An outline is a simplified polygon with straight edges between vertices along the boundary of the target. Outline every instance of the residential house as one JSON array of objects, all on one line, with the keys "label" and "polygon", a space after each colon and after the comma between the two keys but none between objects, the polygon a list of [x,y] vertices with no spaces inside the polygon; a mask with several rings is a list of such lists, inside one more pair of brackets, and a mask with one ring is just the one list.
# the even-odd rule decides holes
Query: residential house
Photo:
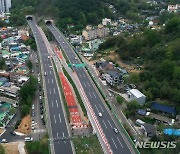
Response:
[{"label": "residential house", "polygon": [[150,124],[146,123],[142,125],[141,126],[142,130],[143,129],[145,136],[150,137],[154,137],[152,136],[156,135],[156,131],[154,126]]},{"label": "residential house", "polygon": [[169,13],[178,12],[180,11],[180,4],[175,4],[177,5],[168,5],[168,9],[167,9]]},{"label": "residential house", "polygon": [[15,98],[17,98],[19,93],[20,88],[14,85],[10,85],[10,87],[1,86],[0,89],[0,93],[7,96]]},{"label": "residential house", "polygon": [[96,68],[100,71],[104,72],[106,70],[110,70],[114,68],[113,65],[113,63],[105,60],[103,59],[99,60],[101,61],[95,63]]},{"label": "residential house", "polygon": [[111,23],[111,19],[105,18],[102,20],[102,25],[107,26],[105,25],[110,25]]},{"label": "residential house", "polygon": [[82,34],[86,41],[87,40],[92,40],[98,38],[102,38],[108,35],[109,35],[109,28],[105,27],[102,26],[104,25],[98,25],[98,27],[94,27],[92,28],[89,26],[86,27],[86,30],[83,30]]},{"label": "residential house", "polygon": [[145,104],[146,98],[147,97],[138,90],[136,89],[132,89],[127,92],[128,96],[128,97],[130,101],[135,100],[141,105]]},{"label": "residential house", "polygon": [[79,44],[77,45],[82,44],[82,36],[80,35],[70,35],[69,38],[70,43],[75,44]]},{"label": "residential house", "polygon": [[108,70],[110,71],[107,71],[106,75],[105,79],[106,77],[106,82],[112,86],[114,86],[118,85],[123,82],[123,78],[121,74],[119,72],[112,70]]}]

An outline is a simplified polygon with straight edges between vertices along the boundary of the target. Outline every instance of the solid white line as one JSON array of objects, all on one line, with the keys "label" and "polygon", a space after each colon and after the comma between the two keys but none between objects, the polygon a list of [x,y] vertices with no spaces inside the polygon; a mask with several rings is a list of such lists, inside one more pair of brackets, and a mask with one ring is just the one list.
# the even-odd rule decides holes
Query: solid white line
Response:
[{"label": "solid white line", "polygon": [[104,121],[103,119],[103,123],[107,129],[107,126]]},{"label": "solid white line", "polygon": [[61,117],[59,113],[59,118],[61,124]]},{"label": "solid white line", "polygon": [[92,98],[91,94],[89,92],[89,96]]},{"label": "solid white line", "polygon": [[54,89],[54,94],[56,94],[55,87]]},{"label": "solid white line", "polygon": [[56,119],[54,114],[54,119],[56,125]]},{"label": "solid white line", "polygon": [[112,129],[112,126],[109,120],[108,121],[108,122]]},{"label": "solid white line", "polygon": [[56,99],[56,104],[58,109],[58,103]]},{"label": "solid white line", "polygon": [[93,93],[93,94],[96,99],[96,96],[94,92]]},{"label": "solid white line", "polygon": [[99,112],[98,108],[97,107],[95,103],[96,110]]},{"label": "solid white line", "polygon": [[123,146],[120,141],[118,137],[117,138],[117,139],[123,149]]},{"label": "solid white line", "polygon": [[99,103],[99,105],[101,109],[103,113],[104,111],[101,105]]},{"label": "solid white line", "polygon": [[112,137],[111,139],[113,142],[116,148],[117,148],[117,147]]}]

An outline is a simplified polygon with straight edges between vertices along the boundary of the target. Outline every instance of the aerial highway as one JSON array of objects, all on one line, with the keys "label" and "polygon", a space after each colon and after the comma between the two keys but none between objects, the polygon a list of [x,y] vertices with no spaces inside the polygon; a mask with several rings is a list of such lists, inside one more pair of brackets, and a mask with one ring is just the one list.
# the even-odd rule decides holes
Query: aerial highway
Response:
[{"label": "aerial highway", "polygon": [[[111,114],[108,110],[106,106],[103,104],[105,104],[99,93],[93,84],[85,68],[81,67],[75,67],[73,68],[77,75],[79,79],[87,97],[96,116],[101,127],[110,146],[111,150],[113,154],[119,154],[123,153],[124,154],[128,154],[135,153],[132,147],[121,130],[117,130],[119,131],[117,132],[114,130],[118,128],[117,127],[110,114]],[[71,64],[73,65],[81,63],[75,52],[72,48],[70,44],[65,38],[63,35],[51,21],[46,21],[47,26],[59,44],[66,54]],[[103,114],[101,115],[103,116],[99,116],[99,113]]]},{"label": "aerial highway", "polygon": [[46,90],[45,91],[45,100],[47,107],[48,112],[46,113],[49,114],[49,118],[48,122],[47,127],[49,130],[51,153],[52,154],[70,154],[74,153],[73,150],[72,142],[69,140],[70,136],[68,130],[67,122],[64,114],[62,105],[61,100],[62,102],[58,89],[58,85],[55,78],[55,75],[52,68],[52,62],[50,57],[48,51],[47,47],[38,27],[33,17],[31,16],[27,16],[27,21],[30,27],[31,28],[36,41],[37,46],[39,51],[40,60],[42,68],[42,75],[44,79]]}]

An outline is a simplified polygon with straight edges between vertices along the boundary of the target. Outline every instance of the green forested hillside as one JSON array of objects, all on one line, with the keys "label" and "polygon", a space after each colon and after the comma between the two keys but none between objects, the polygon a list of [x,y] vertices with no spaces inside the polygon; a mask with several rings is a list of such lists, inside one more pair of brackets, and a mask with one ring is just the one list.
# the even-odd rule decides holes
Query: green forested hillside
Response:
[{"label": "green forested hillside", "polygon": [[122,60],[130,62],[134,62],[135,58],[138,62],[136,64],[144,66],[140,74],[136,84],[138,84],[141,91],[143,91],[149,100],[154,100],[158,98],[169,101],[171,105],[176,106],[180,113],[179,101],[180,99],[180,19],[179,14],[171,19],[167,22],[165,27],[158,31],[157,30],[145,29],[143,33],[135,34],[136,35],[126,37],[122,35],[113,37],[107,40],[100,46],[100,50],[106,49],[110,47],[116,47],[116,52],[120,55]]}]

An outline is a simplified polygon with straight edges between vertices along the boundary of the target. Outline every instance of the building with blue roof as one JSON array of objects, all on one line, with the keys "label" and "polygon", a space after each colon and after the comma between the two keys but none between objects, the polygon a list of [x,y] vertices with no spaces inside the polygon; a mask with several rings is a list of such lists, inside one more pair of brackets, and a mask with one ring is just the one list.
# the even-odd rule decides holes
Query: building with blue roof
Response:
[{"label": "building with blue roof", "polygon": [[163,112],[164,113],[173,114],[171,115],[176,116],[176,109],[173,107],[161,104],[157,103],[158,102],[153,102],[152,106],[151,107],[152,109]]}]

